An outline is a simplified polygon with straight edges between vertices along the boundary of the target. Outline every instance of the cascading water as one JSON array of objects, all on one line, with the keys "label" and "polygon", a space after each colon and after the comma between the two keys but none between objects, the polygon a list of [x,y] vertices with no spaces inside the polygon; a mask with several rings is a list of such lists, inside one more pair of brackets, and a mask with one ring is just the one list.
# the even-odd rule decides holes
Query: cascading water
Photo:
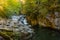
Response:
[{"label": "cascading water", "polygon": [[[30,28],[32,26],[28,24],[26,18],[25,18],[25,15],[20,15],[20,16],[12,16],[12,22],[15,24],[16,27],[18,27],[18,28],[21,32],[23,32],[23,29],[25,33],[25,30],[26,30],[26,32],[30,32],[30,31],[32,32],[33,30]],[[24,29],[26,29],[24,30]],[[29,31],[29,30],[31,30]],[[17,30],[16,31],[17,31]]]},{"label": "cascading water", "polygon": [[[0,26],[5,26],[1,28],[3,29],[14,30],[12,31],[16,33],[19,32],[23,35],[20,36],[24,35],[22,36],[26,35],[25,36],[25,37],[21,39],[25,40],[29,38],[33,36],[31,35],[35,32],[34,31],[31,27],[31,25],[29,25],[26,19],[25,15],[21,15],[17,16],[14,15],[10,18],[12,19],[4,20],[3,21],[3,22]],[[26,36],[27,35],[29,34],[29,36]],[[0,23],[2,22],[1,20]]]},{"label": "cascading water", "polygon": [[[31,29],[31,25],[28,24],[26,19],[25,15],[21,15],[19,16],[12,16],[12,21],[14,21],[16,28],[14,29],[14,33],[16,31],[21,32],[24,37],[25,34],[25,37],[21,39],[26,40],[31,37],[32,37],[32,35],[34,32],[32,28]],[[29,34],[28,38],[26,35],[28,35]]]}]

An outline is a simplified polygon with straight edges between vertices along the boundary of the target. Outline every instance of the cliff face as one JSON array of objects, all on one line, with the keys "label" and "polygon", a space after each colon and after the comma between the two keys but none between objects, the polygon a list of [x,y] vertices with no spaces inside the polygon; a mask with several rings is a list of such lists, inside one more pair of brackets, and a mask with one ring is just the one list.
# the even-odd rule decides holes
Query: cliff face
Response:
[{"label": "cliff face", "polygon": [[58,12],[53,13],[55,14],[48,14],[46,17],[46,21],[45,22],[43,21],[45,25],[50,27],[53,28],[60,29],[60,13]]},{"label": "cliff face", "polygon": [[59,12],[55,12],[53,15],[53,13],[49,14],[45,17],[40,17],[36,19],[32,19],[29,17],[27,17],[28,22],[33,26],[38,24],[44,26],[45,27],[49,27],[53,28],[60,29],[60,13]]},{"label": "cliff face", "polygon": [[60,13],[59,12],[55,12],[55,16],[56,16],[55,20],[55,24],[57,29],[60,29]]}]

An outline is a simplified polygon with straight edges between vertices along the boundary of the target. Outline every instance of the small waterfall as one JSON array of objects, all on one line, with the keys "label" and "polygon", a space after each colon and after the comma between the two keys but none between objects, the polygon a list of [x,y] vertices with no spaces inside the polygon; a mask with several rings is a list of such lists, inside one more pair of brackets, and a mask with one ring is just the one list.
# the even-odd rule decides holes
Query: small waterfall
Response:
[{"label": "small waterfall", "polygon": [[[19,16],[12,16],[12,21],[14,25],[15,23],[16,28],[17,26],[19,30],[23,32],[23,30],[25,31],[26,30],[26,32],[30,32],[28,30],[32,31],[31,27],[30,29],[31,25],[28,24],[26,19],[25,16],[26,15],[21,15]],[[25,29],[25,30],[24,30],[24,29]]]},{"label": "small waterfall", "polygon": [[[34,31],[31,26],[32,25],[29,25],[26,19],[25,15],[21,15],[19,16],[12,16],[12,21],[14,21],[16,27],[14,28],[14,32],[17,32],[15,31],[23,33],[22,34],[22,36],[25,36],[20,39],[25,40],[26,40],[33,36]],[[29,36],[26,35],[30,34],[29,35]]]},{"label": "small waterfall", "polygon": [[[33,33],[34,33],[34,29],[33,31],[31,24],[30,26],[26,19],[25,15],[20,15],[18,16],[14,15],[10,18],[12,19],[2,20],[1,18],[0,23],[0,30],[2,26],[2,29],[11,30],[16,33],[19,32],[22,34],[21,37],[22,35],[26,37],[23,38],[25,40],[25,38],[27,39],[31,37],[32,37]],[[1,23],[2,23],[2,24],[1,25]],[[28,35],[30,36],[27,36]]]}]

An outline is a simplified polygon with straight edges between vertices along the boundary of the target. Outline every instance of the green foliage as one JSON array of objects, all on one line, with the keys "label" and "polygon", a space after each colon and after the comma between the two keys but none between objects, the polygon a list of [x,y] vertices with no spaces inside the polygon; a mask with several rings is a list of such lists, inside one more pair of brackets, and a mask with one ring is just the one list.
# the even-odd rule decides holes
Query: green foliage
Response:
[{"label": "green foliage", "polygon": [[[31,18],[35,18],[30,15],[34,15],[32,16],[37,15],[34,17],[36,17],[41,14],[44,15],[48,13],[48,8],[47,10],[46,5],[42,4],[40,4],[41,2],[41,0],[40,1],[38,0],[39,1],[35,0],[29,0],[31,1],[26,0],[26,2],[24,6],[23,5],[23,10],[25,10],[27,15],[31,16]],[[42,1],[43,1],[44,0],[42,0]]]},{"label": "green foliage", "polygon": [[48,0],[40,0],[41,3],[48,2]]},{"label": "green foliage", "polygon": [[11,38],[13,34],[13,31],[8,30],[0,29],[0,37],[1,35],[4,39],[5,40],[13,40],[13,38]]},{"label": "green foliage", "polygon": [[[2,4],[3,9],[4,10],[0,11],[0,15],[1,13],[3,17],[7,16],[5,17],[9,18],[9,17],[14,14],[18,15],[21,7],[21,3],[13,0],[9,0],[5,1],[2,1],[6,3]],[[3,15],[4,15],[5,16],[3,16]]]},{"label": "green foliage", "polygon": [[[56,11],[60,11],[60,6],[59,6],[60,5],[59,3],[58,0],[30,0],[28,1],[28,0],[26,0],[25,4],[23,4],[23,7],[21,11],[22,11],[22,13],[25,13],[27,15],[27,17],[29,17],[30,20],[29,21],[32,21],[31,23],[33,22],[33,23],[37,21],[38,23],[41,21],[44,23],[46,22],[46,25],[47,25],[47,22],[49,25],[55,24],[54,23],[49,24],[49,22],[45,20],[46,19],[47,14],[54,14]],[[36,21],[34,21],[34,22],[32,20],[36,20]],[[48,19],[49,21],[51,21]],[[44,22],[44,20],[46,21]],[[52,16],[53,16],[53,15]],[[53,18],[53,17],[52,17]],[[38,21],[39,20],[39,21]]]}]

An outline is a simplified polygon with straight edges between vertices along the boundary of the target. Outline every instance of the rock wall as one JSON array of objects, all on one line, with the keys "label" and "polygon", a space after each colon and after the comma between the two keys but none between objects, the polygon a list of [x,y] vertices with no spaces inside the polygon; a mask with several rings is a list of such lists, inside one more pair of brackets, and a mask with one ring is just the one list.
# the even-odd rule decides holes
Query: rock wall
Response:
[{"label": "rock wall", "polygon": [[55,16],[56,16],[55,20],[56,28],[59,29],[60,29],[60,13],[59,12],[55,12]]}]

